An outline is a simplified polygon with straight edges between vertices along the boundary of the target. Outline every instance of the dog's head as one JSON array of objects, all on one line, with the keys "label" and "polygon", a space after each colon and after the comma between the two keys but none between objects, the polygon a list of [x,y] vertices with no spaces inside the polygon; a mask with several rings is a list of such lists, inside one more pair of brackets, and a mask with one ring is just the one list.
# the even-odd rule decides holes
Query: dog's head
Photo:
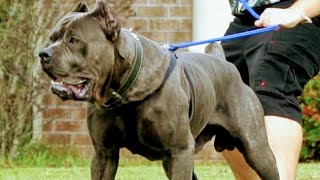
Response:
[{"label": "dog's head", "polygon": [[94,9],[89,12],[87,6],[83,3],[79,3],[76,9],[65,16],[56,24],[50,34],[50,38],[51,44],[39,53],[42,68],[52,80],[51,91],[56,94],[62,99],[80,100],[91,101],[99,99],[102,93],[103,86],[108,82],[109,74],[111,74],[115,61],[115,51],[114,42],[117,38],[120,32],[120,23],[113,9],[105,3],[101,1],[97,1]]}]

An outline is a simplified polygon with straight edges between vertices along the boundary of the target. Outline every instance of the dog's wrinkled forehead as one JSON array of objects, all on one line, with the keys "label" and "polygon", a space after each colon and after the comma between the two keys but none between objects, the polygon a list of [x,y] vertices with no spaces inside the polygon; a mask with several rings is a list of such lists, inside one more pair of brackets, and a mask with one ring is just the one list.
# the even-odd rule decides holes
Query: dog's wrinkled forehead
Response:
[{"label": "dog's wrinkled forehead", "polygon": [[52,41],[56,41],[62,38],[64,34],[65,34],[68,27],[70,27],[70,25],[76,23],[77,21],[81,21],[79,20],[84,17],[84,14],[82,13],[73,12],[65,16],[60,20],[58,22],[55,26],[50,33],[50,40]]},{"label": "dog's wrinkled forehead", "polygon": [[86,36],[91,34],[94,35],[101,32],[93,32],[96,31],[102,31],[107,39],[113,41],[117,38],[120,31],[121,27],[119,20],[116,15],[113,9],[107,5],[108,4],[102,1],[97,1],[94,9],[89,12],[87,6],[81,2],[76,9],[62,18],[56,25],[51,32],[50,35],[51,42],[54,42],[64,37],[64,35],[74,35],[74,34],[82,36],[82,38],[87,39]]}]

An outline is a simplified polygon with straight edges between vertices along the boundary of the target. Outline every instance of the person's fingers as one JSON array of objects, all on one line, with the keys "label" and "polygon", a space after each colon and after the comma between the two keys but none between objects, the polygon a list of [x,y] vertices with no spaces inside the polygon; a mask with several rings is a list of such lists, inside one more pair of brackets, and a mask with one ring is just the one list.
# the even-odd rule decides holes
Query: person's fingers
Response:
[{"label": "person's fingers", "polygon": [[258,27],[263,27],[262,21],[258,20],[257,19],[254,23],[255,26]]},{"label": "person's fingers", "polygon": [[273,25],[279,25],[283,27],[290,28],[295,26],[303,20],[302,16],[299,12],[289,9],[282,9],[272,8],[268,8],[260,15],[260,19],[256,21],[255,21],[254,25],[258,27],[265,27]]}]

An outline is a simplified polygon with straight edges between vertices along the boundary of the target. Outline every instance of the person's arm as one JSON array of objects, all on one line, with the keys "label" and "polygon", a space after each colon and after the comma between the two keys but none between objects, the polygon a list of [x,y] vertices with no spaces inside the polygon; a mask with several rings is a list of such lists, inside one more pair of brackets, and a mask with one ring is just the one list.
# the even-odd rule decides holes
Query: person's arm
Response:
[{"label": "person's arm", "polygon": [[273,8],[268,8],[261,14],[260,19],[255,22],[255,25],[259,27],[264,27],[272,25],[276,25],[278,24],[283,27],[288,28],[294,27],[298,24],[302,22],[310,22],[311,20],[310,18],[320,15],[320,0],[298,0],[290,7],[285,9]]},{"label": "person's arm", "polygon": [[315,17],[319,15],[320,15],[320,1],[318,0],[298,0],[290,7],[292,8],[296,8],[300,10],[305,15],[311,18]]}]

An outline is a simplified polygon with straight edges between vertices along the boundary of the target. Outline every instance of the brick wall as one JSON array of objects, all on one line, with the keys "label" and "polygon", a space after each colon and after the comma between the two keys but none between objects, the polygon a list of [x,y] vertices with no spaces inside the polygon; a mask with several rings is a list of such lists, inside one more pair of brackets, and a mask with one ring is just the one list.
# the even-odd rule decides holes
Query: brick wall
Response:
[{"label": "brick wall", "polygon": [[49,94],[44,96],[44,103],[46,107],[43,113],[42,132],[42,139],[44,143],[49,144],[55,146],[72,145],[79,149],[82,154],[91,154],[92,150],[91,140],[90,140],[87,129],[86,121],[87,107],[87,103],[82,102],[64,101],[61,100],[53,94]]},{"label": "brick wall", "polygon": [[124,27],[131,27],[142,35],[161,43],[167,43],[189,41],[192,39],[192,0],[136,0],[133,6],[133,10],[135,11],[136,15],[135,17],[131,17],[124,22]]},{"label": "brick wall", "polygon": [[[133,9],[135,12],[135,16],[123,21],[123,26],[128,28],[131,27],[137,32],[151,39],[161,43],[172,43],[188,41],[192,40],[192,0],[136,0],[133,5]],[[92,154],[92,148],[85,121],[87,110],[86,111],[87,104],[82,102],[62,101],[52,94],[44,96],[44,103],[47,107],[43,115],[42,130],[42,138],[45,143],[55,146],[72,145],[78,148],[82,154],[89,156]],[[202,159],[219,160],[220,156],[215,153],[211,142],[204,147],[204,149],[197,155],[197,159]],[[127,157],[136,157],[125,149],[120,152]]]}]

